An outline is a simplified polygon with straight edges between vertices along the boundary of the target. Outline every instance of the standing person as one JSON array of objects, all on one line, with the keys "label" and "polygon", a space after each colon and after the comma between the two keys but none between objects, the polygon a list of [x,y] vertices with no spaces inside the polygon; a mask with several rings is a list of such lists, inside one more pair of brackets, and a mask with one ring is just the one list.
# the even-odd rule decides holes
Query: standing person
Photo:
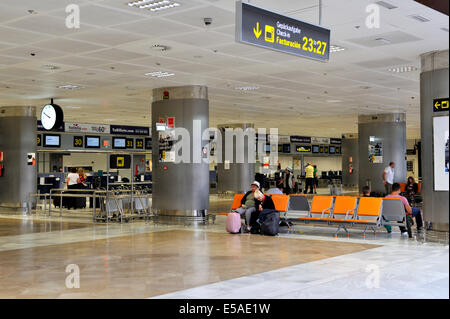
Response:
[{"label": "standing person", "polygon": [[390,162],[388,167],[386,167],[384,171],[382,176],[385,187],[385,189],[386,195],[387,195],[391,194],[392,190],[392,187],[394,183],[394,172],[395,164],[394,162]]},{"label": "standing person", "polygon": [[404,226],[400,226],[400,230],[402,234],[408,233],[410,239],[412,236],[410,227],[413,223],[412,218],[416,219],[417,226],[417,230],[420,232],[423,226],[423,222],[421,213],[420,209],[416,208],[411,208],[406,198],[400,195],[401,189],[400,184],[394,183],[392,186],[392,192],[385,198],[397,198],[401,199],[405,208],[406,214],[406,219],[408,227],[408,231]]},{"label": "standing person", "polygon": [[251,185],[251,190],[247,192],[244,196],[241,201],[241,207],[240,207],[235,211],[241,215],[245,215],[246,223],[247,227],[247,231],[250,231],[251,227],[250,226],[250,221],[252,213],[254,213],[257,209],[260,203],[256,198],[255,195],[255,191],[259,191],[260,185],[258,181],[254,181]]},{"label": "standing person", "polygon": [[[79,180],[78,187],[80,189],[86,189],[87,187],[86,181],[87,177],[83,169],[81,168],[79,168],[77,172],[79,176]],[[77,208],[85,208],[86,206],[86,198],[84,197],[79,197],[81,198],[76,198],[77,206]],[[79,194],[81,195],[82,193],[80,192]]]},{"label": "standing person", "polygon": [[304,194],[307,194],[309,187],[310,191],[309,194],[313,194],[314,182],[314,168],[311,163],[307,163],[307,165],[305,169],[306,184],[305,187]]},{"label": "standing person", "polygon": [[290,167],[287,167],[285,170],[284,176],[279,182],[282,186],[285,194],[288,195],[290,194],[292,189],[295,184],[294,176],[293,173],[292,175],[293,171]]},{"label": "standing person", "polygon": [[[71,168],[66,180],[67,188],[70,189],[77,189],[78,187],[79,180],[79,176],[75,167]],[[66,198],[67,207],[68,209],[72,208],[76,209],[76,198],[74,197],[70,197]]]},{"label": "standing person", "polygon": [[317,165],[313,165],[314,169],[314,194],[317,194],[318,181],[318,177],[317,173],[318,173]]}]

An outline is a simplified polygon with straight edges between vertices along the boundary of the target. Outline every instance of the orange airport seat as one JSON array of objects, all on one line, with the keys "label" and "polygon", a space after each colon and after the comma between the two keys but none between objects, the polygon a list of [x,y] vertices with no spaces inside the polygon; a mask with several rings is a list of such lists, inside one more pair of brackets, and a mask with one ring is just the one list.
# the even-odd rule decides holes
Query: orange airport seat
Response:
[{"label": "orange airport seat", "polygon": [[276,194],[272,194],[274,195],[265,195],[267,196],[271,196],[274,203],[275,209],[279,211],[280,212],[286,212],[287,210],[288,205],[289,197],[288,195]]},{"label": "orange airport seat", "polygon": [[422,182],[419,182],[418,185],[418,193],[421,193]]},{"label": "orange airport seat", "polygon": [[382,209],[382,198],[370,197],[360,197],[359,202],[357,213],[357,219],[353,220],[352,219],[352,223],[367,224],[378,224]]},{"label": "orange airport seat", "polygon": [[337,196],[333,208],[333,217],[325,218],[325,220],[336,222],[345,222],[352,221],[357,206],[358,198],[353,196]]},{"label": "orange airport seat", "polygon": [[[232,205],[231,210],[235,210],[239,208],[241,205],[241,201],[245,194],[235,194],[234,197]],[[222,213],[217,213],[217,215],[228,215],[228,212],[220,212]]]},{"label": "orange airport seat", "polygon": [[406,183],[399,183],[400,185],[400,190],[401,192],[405,192],[406,188]]},{"label": "orange airport seat", "polygon": [[334,197],[332,196],[314,196],[313,199],[311,207],[310,214],[311,217],[297,217],[301,220],[308,221],[308,220],[317,221],[324,220],[325,215],[326,215],[330,216],[333,205]]}]

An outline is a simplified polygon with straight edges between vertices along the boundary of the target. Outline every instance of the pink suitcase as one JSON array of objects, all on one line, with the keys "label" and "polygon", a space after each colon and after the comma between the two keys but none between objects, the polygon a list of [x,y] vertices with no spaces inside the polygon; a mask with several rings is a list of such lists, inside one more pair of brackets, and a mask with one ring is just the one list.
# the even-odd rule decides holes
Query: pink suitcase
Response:
[{"label": "pink suitcase", "polygon": [[238,213],[232,212],[227,215],[226,224],[226,231],[230,233],[235,234],[240,233],[241,227],[241,221],[240,214]]}]

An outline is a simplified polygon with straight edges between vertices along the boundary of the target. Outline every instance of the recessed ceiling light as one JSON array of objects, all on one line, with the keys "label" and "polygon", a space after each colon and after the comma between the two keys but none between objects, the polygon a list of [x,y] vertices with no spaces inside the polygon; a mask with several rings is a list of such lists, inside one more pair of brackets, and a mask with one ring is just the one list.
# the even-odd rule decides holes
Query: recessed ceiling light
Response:
[{"label": "recessed ceiling light", "polygon": [[147,9],[153,12],[172,8],[180,6],[181,5],[177,2],[170,0],[141,0],[137,1],[132,1],[127,3],[128,6],[143,9]]},{"label": "recessed ceiling light", "polygon": [[341,100],[327,100],[328,103],[336,103],[343,102]]},{"label": "recessed ceiling light", "polygon": [[376,4],[377,4],[388,9],[393,9],[398,8],[398,7],[387,2],[383,1],[377,1]]},{"label": "recessed ceiling light", "polygon": [[261,87],[255,86],[245,86],[241,87],[237,87],[235,88],[236,90],[247,91],[257,90]]},{"label": "recessed ceiling light", "polygon": [[65,109],[79,109],[82,107],[78,106],[64,106]]},{"label": "recessed ceiling light", "polygon": [[391,42],[391,40],[383,38],[377,38],[374,40],[382,43],[385,44],[390,44]]},{"label": "recessed ceiling light", "polygon": [[75,85],[69,84],[65,85],[61,85],[56,87],[62,89],[66,89],[75,90],[85,88],[82,86]]},{"label": "recessed ceiling light", "polygon": [[60,69],[60,67],[53,65],[43,65],[42,68],[50,70],[55,70]]},{"label": "recessed ceiling light", "polygon": [[331,45],[330,48],[330,53],[343,51],[346,50],[344,47],[342,47],[335,45]]},{"label": "recessed ceiling light", "polygon": [[158,78],[167,77],[175,75],[174,73],[165,72],[157,71],[155,72],[151,72],[144,74],[147,76],[156,77]]},{"label": "recessed ceiling light", "polygon": [[416,15],[418,14],[414,15],[410,15],[407,17],[409,17],[416,20],[420,22],[428,22],[431,20],[420,15]]},{"label": "recessed ceiling light", "polygon": [[397,67],[389,68],[388,71],[390,72],[397,73],[401,73],[417,71],[418,69],[417,67],[411,66],[400,66],[402,67]]},{"label": "recessed ceiling light", "polygon": [[104,121],[114,121],[117,119],[113,118],[108,118],[104,119]]},{"label": "recessed ceiling light", "polygon": [[155,51],[162,52],[166,51],[170,49],[170,47],[164,45],[156,44],[151,46],[151,50]]}]

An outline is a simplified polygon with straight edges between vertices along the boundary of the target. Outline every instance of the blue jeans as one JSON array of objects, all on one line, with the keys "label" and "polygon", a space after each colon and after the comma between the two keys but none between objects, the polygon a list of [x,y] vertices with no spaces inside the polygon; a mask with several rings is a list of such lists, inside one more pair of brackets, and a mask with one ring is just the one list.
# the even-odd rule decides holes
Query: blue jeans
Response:
[{"label": "blue jeans", "polygon": [[[406,217],[408,228],[410,228],[413,224],[412,218],[415,218],[417,227],[419,229],[423,227],[423,221],[420,209],[416,208],[412,208],[412,212],[411,216],[406,216]],[[402,233],[407,231],[408,230],[404,227],[403,226],[399,227]]]}]

